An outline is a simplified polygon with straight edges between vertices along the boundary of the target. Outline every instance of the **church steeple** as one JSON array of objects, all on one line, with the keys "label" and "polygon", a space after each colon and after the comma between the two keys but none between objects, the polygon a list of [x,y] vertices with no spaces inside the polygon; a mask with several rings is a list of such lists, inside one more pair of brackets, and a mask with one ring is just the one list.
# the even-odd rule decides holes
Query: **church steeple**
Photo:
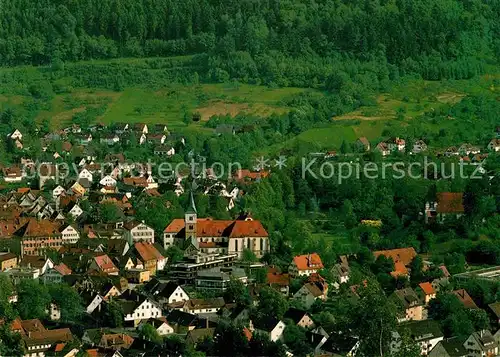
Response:
[{"label": "church steeple", "polygon": [[195,182],[193,181],[190,192],[190,204],[185,214],[185,236],[186,240],[192,238],[196,239],[197,212],[195,204],[193,190],[195,187]]}]

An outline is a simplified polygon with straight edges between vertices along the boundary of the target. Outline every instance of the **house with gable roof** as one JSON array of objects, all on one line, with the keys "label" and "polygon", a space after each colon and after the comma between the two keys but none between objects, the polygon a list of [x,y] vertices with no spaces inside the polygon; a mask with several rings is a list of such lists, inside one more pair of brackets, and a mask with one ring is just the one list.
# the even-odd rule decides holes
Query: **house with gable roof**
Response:
[{"label": "house with gable roof", "polygon": [[387,250],[376,251],[373,253],[376,260],[381,254],[387,258],[390,258],[394,261],[395,269],[390,275],[394,277],[404,276],[408,276],[409,272],[408,268],[413,260],[417,254],[413,247],[406,248],[402,248]]},{"label": "house with gable roof", "polygon": [[18,318],[11,323],[10,328],[12,332],[20,334],[22,344],[25,350],[25,356],[31,356],[44,357],[46,352],[53,351],[57,344],[73,342],[73,336],[69,328],[54,329],[52,330],[46,329],[40,320],[36,319],[30,320],[21,320]]},{"label": "house with gable roof", "polygon": [[163,270],[166,264],[167,258],[163,257],[156,247],[152,244],[147,242],[138,242],[133,245],[133,247],[128,253],[128,255],[132,255],[142,263],[143,269],[150,271],[151,275],[155,275],[157,271]]},{"label": "house with gable roof", "polygon": [[458,218],[462,216],[465,211],[463,203],[463,192],[440,192],[436,194],[436,202],[427,202],[425,208],[424,215],[426,223],[437,222],[439,223],[444,221],[448,217],[453,217]]},{"label": "house with gable roof", "polygon": [[164,336],[169,335],[174,333],[174,329],[168,322],[165,317],[161,317],[157,318],[151,318],[145,321],[142,321],[138,327],[140,331],[146,324],[151,325],[155,329],[159,336]]},{"label": "house with gable roof", "polygon": [[328,289],[328,284],[319,274],[315,273],[309,276],[306,282],[293,296],[295,299],[300,300],[304,307],[308,309],[312,306],[317,299],[325,301],[327,299]]},{"label": "house with gable roof", "polygon": [[317,253],[312,253],[310,254],[295,256],[292,261],[288,269],[290,276],[295,277],[304,276],[308,276],[314,273],[316,273],[320,270],[324,268],[323,264],[320,257]]},{"label": "house with gable roof", "polygon": [[468,309],[479,309],[479,308],[471,297],[465,289],[457,289],[459,290],[455,290],[451,293],[453,294],[457,297],[464,307]]},{"label": "house with gable roof", "polygon": [[59,226],[57,223],[47,220],[37,220],[34,218],[30,218],[27,223],[15,232],[14,235],[21,238],[21,252],[22,256],[27,255],[41,255],[48,249],[60,249],[63,243],[62,236],[59,230]]},{"label": "house with gable roof", "polygon": [[129,243],[131,246],[135,242],[141,242],[154,243],[154,236],[155,234],[154,229],[142,222],[135,221],[131,221],[124,224],[123,226],[124,230],[124,234],[123,236]]},{"label": "house with gable roof", "polygon": [[120,297],[114,300],[122,307],[124,314],[124,322],[127,324],[133,324],[134,328],[138,326],[142,320],[147,320],[151,318],[160,318],[162,315],[162,311],[159,305],[153,300],[144,295],[140,294],[133,290],[126,290]]},{"label": "house with gable roof", "polygon": [[409,288],[400,289],[395,291],[392,296],[403,306],[405,312],[404,316],[398,318],[398,322],[402,322],[414,320],[424,320],[423,309],[423,303],[417,294],[413,289],[409,287]]},{"label": "house with gable roof", "polygon": [[90,265],[89,270],[93,270],[110,275],[118,275],[119,271],[119,270],[115,265],[110,257],[106,254],[104,254],[93,257]]},{"label": "house with gable roof", "polygon": [[375,148],[376,153],[377,152],[380,152],[382,156],[386,156],[390,155],[391,151],[388,146],[387,143],[383,142],[379,142]]},{"label": "house with gable roof", "polygon": [[167,283],[160,282],[158,279],[153,278],[144,286],[143,291],[153,297],[157,301],[161,304],[170,304],[188,301],[190,298],[184,289],[179,285],[171,281]]},{"label": "house with gable roof", "polygon": [[425,305],[429,304],[430,300],[434,299],[436,296],[436,292],[434,288],[430,282],[422,282],[423,283],[420,283],[418,289],[422,292],[424,299]]},{"label": "house with gable roof", "polygon": [[62,283],[63,281],[64,276],[72,274],[72,270],[66,265],[64,263],[60,263],[47,270],[45,274],[43,276],[43,281],[46,283]]},{"label": "house with gable roof", "polygon": [[499,152],[500,150],[500,138],[495,138],[490,141],[487,146],[488,150],[495,152]]},{"label": "house with gable roof", "polygon": [[400,325],[398,327],[392,334],[392,339],[390,347],[391,353],[395,354],[400,351],[403,335],[408,334],[411,339],[417,343],[423,356],[427,356],[432,349],[441,341],[445,338],[438,322],[430,319],[429,320],[413,321],[407,322]]}]

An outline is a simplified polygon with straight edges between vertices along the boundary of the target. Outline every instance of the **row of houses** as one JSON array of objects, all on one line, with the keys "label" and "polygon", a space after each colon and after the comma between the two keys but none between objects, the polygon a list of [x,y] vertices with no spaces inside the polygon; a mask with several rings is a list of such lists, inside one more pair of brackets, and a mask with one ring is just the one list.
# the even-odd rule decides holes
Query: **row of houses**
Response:
[{"label": "row of houses", "polygon": [[[402,152],[407,151],[416,154],[428,151],[428,146],[424,140],[419,139],[414,141],[411,148],[408,148],[405,140],[399,137],[395,137],[380,142],[375,146],[374,150],[381,153],[382,156],[387,156],[394,152]],[[447,157],[454,156],[466,156],[480,154],[482,149],[478,146],[472,145],[468,143],[465,143],[457,147],[449,147],[440,154]],[[360,137],[354,144],[358,151],[363,152],[371,151],[371,145],[366,137]],[[500,152],[500,139],[494,138],[486,145],[486,149],[491,152]]]}]

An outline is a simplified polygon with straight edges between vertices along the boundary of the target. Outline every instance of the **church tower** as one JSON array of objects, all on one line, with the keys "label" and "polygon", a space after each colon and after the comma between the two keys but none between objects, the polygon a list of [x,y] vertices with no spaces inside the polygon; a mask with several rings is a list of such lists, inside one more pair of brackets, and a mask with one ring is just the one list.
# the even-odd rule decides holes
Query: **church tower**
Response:
[{"label": "church tower", "polygon": [[190,198],[190,205],[186,211],[185,216],[185,236],[186,240],[192,239],[196,240],[197,224],[197,212],[194,200],[193,192],[191,189]]}]

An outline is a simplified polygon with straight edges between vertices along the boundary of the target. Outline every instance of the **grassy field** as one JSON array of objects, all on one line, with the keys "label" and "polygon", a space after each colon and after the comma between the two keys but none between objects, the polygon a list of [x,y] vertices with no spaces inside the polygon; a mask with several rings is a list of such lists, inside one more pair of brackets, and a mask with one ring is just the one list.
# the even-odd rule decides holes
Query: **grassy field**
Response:
[{"label": "grassy field", "polygon": [[[126,122],[165,123],[169,128],[176,129],[187,127],[183,120],[185,116],[197,112],[201,113],[202,122],[193,125],[201,127],[212,115],[228,115],[235,116],[241,113],[251,114],[266,117],[274,113],[285,113],[290,109],[280,103],[283,99],[306,90],[299,88],[284,88],[272,89],[262,86],[222,84],[203,84],[196,86],[172,85],[160,90],[154,91],[150,89],[139,87],[128,88],[121,92],[105,90],[79,89],[67,94],[56,95],[51,102],[50,110],[41,111],[36,120],[41,121],[47,118],[51,120],[51,125],[55,128],[64,126],[71,122],[72,116],[89,108],[102,108],[103,113],[98,117],[98,121],[108,124],[116,122]],[[22,102],[23,98],[18,96],[14,98],[4,97],[0,98],[0,107],[3,103]]]},{"label": "grassy field", "polygon": [[333,234],[329,233],[312,233],[312,240],[327,242],[328,246],[326,249],[330,249],[334,250],[338,254],[350,254],[358,251],[359,247],[359,242],[353,242],[347,235],[347,233],[338,232]]},{"label": "grassy field", "polygon": [[[71,88],[68,92],[55,95],[37,115],[36,121],[41,122],[48,119],[53,128],[60,128],[71,122],[74,116],[85,111],[94,110],[97,120],[106,124],[117,122],[128,122],[163,123],[173,130],[185,130],[187,126],[184,122],[184,118],[196,112],[201,115],[201,122],[189,124],[190,131],[204,129],[204,122],[214,115],[228,115],[249,114],[263,117],[267,117],[274,113],[283,114],[291,109],[284,104],[286,98],[311,89],[297,88],[275,88],[235,83],[190,85],[172,84],[154,88],[142,86],[128,87],[119,92],[110,90],[86,88]],[[262,149],[262,153],[273,153],[296,147],[298,143],[310,144],[321,150],[338,150],[343,140],[350,144],[363,135],[373,142],[378,141],[387,127],[404,128],[423,113],[455,104],[468,95],[487,92],[497,95],[500,90],[499,75],[490,74],[472,80],[431,82],[418,79],[405,80],[385,93],[374,95],[373,105],[360,107],[358,110],[331,118],[331,123],[310,129],[291,139]],[[0,110],[10,106],[19,106],[32,99],[28,93],[24,96],[18,93],[28,92],[21,82],[16,95],[10,95],[7,86],[0,93]],[[106,61],[87,61],[82,64],[132,64],[143,68],[150,59],[128,58]],[[33,67],[27,66],[14,69],[0,69],[7,72],[19,71],[29,73],[34,79],[41,74]],[[442,128],[451,127],[455,124],[451,121],[430,125],[427,129],[431,132],[438,131]],[[190,60],[190,56],[169,58],[181,62]],[[61,83],[71,83],[71,77],[58,79]]]},{"label": "grassy field", "polygon": [[[388,92],[376,96],[373,106],[362,106],[357,110],[340,116],[332,117],[330,124],[308,130],[289,140],[263,149],[262,154],[275,153],[292,149],[300,143],[310,144],[320,150],[338,150],[344,140],[348,143],[352,143],[358,138],[364,136],[370,141],[375,142],[383,138],[384,128],[403,128],[408,126],[422,114],[459,103],[462,99],[469,95],[489,93],[495,97],[500,91],[500,84],[496,85],[500,76],[491,74],[470,80],[448,81],[438,81],[434,82],[415,79],[396,86]],[[443,128],[451,128],[457,123],[450,121],[426,125],[426,129],[430,132],[438,132]]]}]

